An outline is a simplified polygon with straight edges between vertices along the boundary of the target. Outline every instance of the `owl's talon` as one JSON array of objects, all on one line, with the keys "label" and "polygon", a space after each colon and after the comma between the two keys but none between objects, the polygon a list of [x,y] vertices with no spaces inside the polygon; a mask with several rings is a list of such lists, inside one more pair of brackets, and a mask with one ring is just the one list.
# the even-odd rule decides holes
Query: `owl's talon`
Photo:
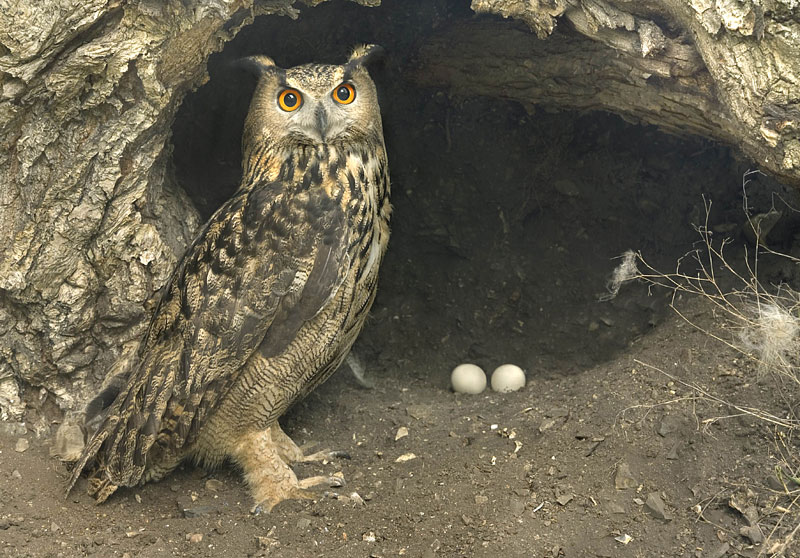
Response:
[{"label": "owl's talon", "polygon": [[344,450],[330,450],[326,449],[315,452],[315,453],[303,456],[299,461],[306,462],[310,462],[341,458],[344,459],[351,459],[350,454]]},{"label": "owl's talon", "polygon": [[318,476],[306,478],[299,481],[299,487],[304,490],[314,490],[323,487],[336,488],[340,488],[346,485],[346,482],[344,478],[340,476],[333,475],[328,477],[322,476]]}]

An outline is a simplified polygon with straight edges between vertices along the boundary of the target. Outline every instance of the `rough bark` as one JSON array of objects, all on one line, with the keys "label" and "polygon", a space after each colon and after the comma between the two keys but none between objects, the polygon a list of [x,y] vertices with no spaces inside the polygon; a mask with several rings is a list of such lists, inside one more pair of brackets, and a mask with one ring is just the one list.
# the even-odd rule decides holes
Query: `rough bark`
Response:
[{"label": "rough bark", "polygon": [[[456,93],[490,95],[527,103],[582,109],[606,109],[678,134],[700,134],[738,147],[767,171],[788,182],[800,185],[800,10],[800,3],[790,0],[473,0],[471,5],[476,12],[497,14],[522,20],[537,36],[520,27],[493,20],[482,20],[452,27],[431,38],[421,49],[419,68],[414,77],[422,85],[450,86]],[[557,32],[559,24],[567,31]]]},{"label": "rough bark", "polygon": [[[0,0],[0,273],[0,417],[20,420],[27,402],[39,406],[51,400],[64,410],[80,406],[120,354],[132,348],[146,325],[154,292],[164,284],[199,223],[196,211],[170,173],[170,127],[184,94],[205,81],[207,58],[259,13],[297,17],[294,0],[45,0],[33,2]],[[455,91],[575,108],[604,108],[681,133],[696,133],[737,145],[770,172],[800,185],[800,25],[793,0],[472,0],[473,10],[518,19],[529,27],[497,19],[483,20],[448,28],[423,44],[415,77],[421,83],[451,86]],[[364,5],[377,5],[379,0],[355,0]]]}]

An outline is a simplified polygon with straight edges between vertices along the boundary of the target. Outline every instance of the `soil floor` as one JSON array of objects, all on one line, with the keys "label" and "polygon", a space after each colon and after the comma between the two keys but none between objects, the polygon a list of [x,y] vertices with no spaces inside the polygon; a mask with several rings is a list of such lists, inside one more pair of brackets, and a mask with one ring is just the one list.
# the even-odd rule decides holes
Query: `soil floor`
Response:
[{"label": "soil floor", "polygon": [[[757,556],[798,522],[797,513],[784,513],[796,495],[786,495],[774,472],[782,459],[770,425],[708,400],[681,382],[698,382],[710,393],[749,405],[768,404],[773,396],[735,352],[711,347],[707,336],[672,316],[614,358],[574,374],[528,370],[529,384],[521,391],[509,394],[456,395],[448,390],[444,372],[426,380],[407,371],[426,364],[412,358],[399,370],[374,375],[375,387],[365,390],[346,371],[338,374],[291,413],[286,422],[287,430],[298,442],[319,442],[348,451],[353,459],[298,467],[300,475],[343,473],[347,487],[313,500],[280,503],[270,514],[251,516],[249,495],[237,472],[226,468],[210,474],[187,466],[160,483],[122,491],[102,507],[93,504],[81,485],[66,501],[63,497],[64,467],[48,455],[47,441],[32,439],[26,452],[13,451],[19,436],[3,435],[0,457],[0,556],[56,557],[61,556],[171,556],[554,557]],[[704,324],[711,313],[706,305],[693,302],[685,307],[688,316]],[[436,360],[436,355],[419,353],[419,359]],[[409,435],[394,439],[404,426]],[[790,547],[785,556],[799,555]]]},{"label": "soil floor", "polygon": [[[637,282],[624,285],[613,300],[602,297],[620,254],[633,248],[658,270],[672,272],[681,257],[699,246],[696,226],[708,224],[714,239],[731,238],[726,254],[737,263],[745,260],[747,216],[778,208],[784,214],[768,237],[771,247],[795,254],[798,220],[791,192],[759,174],[743,187],[747,165],[727,149],[699,139],[678,139],[606,114],[535,113],[494,99],[454,99],[444,91],[419,91],[409,84],[383,90],[384,121],[393,183],[393,237],[382,272],[380,293],[354,352],[367,370],[362,380],[344,368],[281,419],[285,430],[296,442],[347,451],[352,458],[297,466],[298,476],[341,473],[348,484],[311,500],[283,502],[268,514],[252,515],[248,489],[233,466],[209,472],[186,465],[161,482],[120,491],[99,507],[85,494],[85,479],[64,499],[65,466],[48,454],[59,416],[49,416],[50,428],[34,433],[35,407],[27,424],[0,424],[0,556],[55,557],[267,556],[294,557],[721,557],[800,556],[800,542],[780,547],[798,523],[797,446],[790,433],[741,409],[759,409],[779,417],[793,416],[794,394],[712,333],[736,344],[736,333],[706,298],[681,296]],[[461,362],[475,362],[488,372],[508,361],[526,370],[527,386],[515,393],[455,394],[449,388],[450,370]],[[218,168],[189,171],[181,166],[181,136],[191,135],[191,118],[176,126],[176,173],[192,193],[191,176],[224,176],[238,165],[225,155]],[[763,256],[759,270],[763,284],[797,283],[794,265]],[[194,190],[199,207],[213,210],[214,196]],[[201,113],[203,89],[185,110]],[[403,70],[390,60],[383,79]],[[313,31],[313,18],[293,24]],[[694,261],[687,257],[683,270],[694,274]],[[720,274],[721,288],[737,287]],[[210,166],[218,160],[201,152]],[[414,134],[407,132],[412,110]]]}]

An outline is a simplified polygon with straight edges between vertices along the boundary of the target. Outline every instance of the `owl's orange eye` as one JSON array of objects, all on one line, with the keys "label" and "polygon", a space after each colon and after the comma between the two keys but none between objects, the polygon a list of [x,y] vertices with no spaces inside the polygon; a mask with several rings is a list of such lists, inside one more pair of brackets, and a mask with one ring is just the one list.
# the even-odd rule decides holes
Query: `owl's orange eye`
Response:
[{"label": "owl's orange eye", "polygon": [[302,103],[302,96],[299,91],[292,89],[285,89],[278,95],[278,103],[280,108],[286,112],[290,112],[294,111],[300,107]]},{"label": "owl's orange eye", "polygon": [[355,89],[353,85],[349,83],[343,83],[337,87],[333,94],[334,100],[339,103],[344,105],[352,103],[354,101],[356,94]]}]

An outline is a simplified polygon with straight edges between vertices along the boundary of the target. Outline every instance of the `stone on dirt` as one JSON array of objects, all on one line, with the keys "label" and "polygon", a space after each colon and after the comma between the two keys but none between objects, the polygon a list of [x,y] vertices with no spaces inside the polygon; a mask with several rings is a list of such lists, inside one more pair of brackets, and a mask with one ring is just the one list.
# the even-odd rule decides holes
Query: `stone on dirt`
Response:
[{"label": "stone on dirt", "polygon": [[29,447],[30,443],[29,442],[26,438],[19,438],[16,443],[15,446],[15,451],[19,453],[25,452]]},{"label": "stone on dirt", "polygon": [[657,493],[649,493],[645,502],[645,506],[650,513],[656,518],[664,520],[671,520],[672,518],[667,514],[665,504]]},{"label": "stone on dirt", "polygon": [[265,536],[255,536],[256,547],[260,550],[268,550],[274,547],[279,546],[279,541],[271,537]]},{"label": "stone on dirt", "polygon": [[614,483],[617,490],[623,490],[637,487],[638,483],[636,479],[633,475],[628,464],[623,462],[619,464],[616,471]]},{"label": "stone on dirt", "polygon": [[758,525],[750,525],[741,527],[739,531],[742,536],[747,538],[754,544],[761,544],[764,540],[764,536],[761,530]]},{"label": "stone on dirt", "polygon": [[707,555],[704,555],[704,558],[722,558],[730,549],[730,544],[726,542],[710,551]]},{"label": "stone on dirt", "polygon": [[56,457],[62,461],[73,462],[78,460],[85,445],[83,432],[79,424],[70,420],[64,420],[57,430],[53,444],[50,449],[50,453],[51,457]]},{"label": "stone on dirt", "polygon": [[220,492],[224,488],[224,484],[222,481],[215,479],[208,479],[205,483],[204,487],[207,491],[212,492]]}]

